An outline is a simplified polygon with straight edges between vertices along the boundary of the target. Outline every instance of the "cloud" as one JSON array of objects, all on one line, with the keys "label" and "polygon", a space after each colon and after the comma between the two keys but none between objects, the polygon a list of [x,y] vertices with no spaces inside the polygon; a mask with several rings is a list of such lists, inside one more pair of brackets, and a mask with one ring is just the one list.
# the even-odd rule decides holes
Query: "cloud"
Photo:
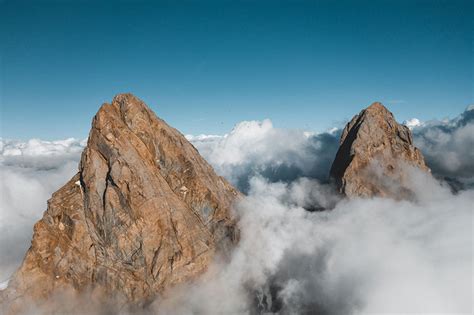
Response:
[{"label": "cloud", "polygon": [[230,133],[222,137],[212,136],[187,137],[219,174],[227,178],[242,191],[247,192],[250,178],[258,174],[273,182],[280,181],[292,181],[300,177],[309,177],[324,181],[328,179],[330,167],[338,147],[340,134],[339,129],[324,133],[316,134],[298,130],[289,130],[275,128],[269,119],[261,121],[244,121],[236,125]]},{"label": "cloud", "polygon": [[0,202],[0,228],[1,232],[0,245],[0,282],[4,282],[19,265],[30,243],[34,224],[46,209],[46,202],[54,191],[61,187],[77,170],[81,152],[85,142],[73,139],[57,141],[43,141],[35,139],[24,142],[0,139],[0,191],[1,195]]},{"label": "cloud", "polygon": [[287,314],[436,313],[470,313],[472,300],[472,213],[471,206],[474,201],[474,191],[466,191],[454,196],[447,188],[428,176],[411,171],[412,186],[418,197],[418,202],[398,201],[387,199],[357,199],[340,201],[332,211],[314,212],[305,211],[295,190],[307,190],[308,180],[290,184],[269,182],[261,177],[252,177],[248,196],[237,207],[243,237],[229,262],[217,262],[206,275],[195,283],[180,287],[167,294],[167,298],[155,301],[154,307],[161,315],[170,312],[185,314],[251,314],[261,312],[277,312]]},{"label": "cloud", "polygon": [[411,119],[406,120],[402,123],[405,125],[411,130],[415,129],[414,128],[422,126],[423,124],[420,120],[416,118],[413,118]]},{"label": "cloud", "polygon": [[442,178],[447,178],[460,184],[469,185],[474,185],[474,146],[474,106],[470,106],[459,116],[451,120],[439,121],[430,121],[413,128],[414,141],[416,146],[420,149],[425,157],[427,163],[435,175]]},{"label": "cloud", "polygon": [[[405,313],[469,313],[472,306],[472,205],[474,201],[473,189],[452,194],[448,187],[428,176],[412,171],[407,172],[411,178],[410,184],[416,198],[412,202],[383,199],[361,200],[339,200],[324,182],[338,146],[339,130],[317,135],[295,130],[276,129],[269,120],[244,122],[236,126],[231,133],[222,137],[210,137],[190,138],[194,144],[219,173],[247,192],[247,196],[238,206],[242,239],[229,262],[217,262],[204,277],[196,283],[178,288],[154,304],[157,311],[194,314],[279,312],[284,314]],[[425,123],[415,120],[411,121],[416,143],[426,156],[427,162],[436,176],[443,177],[449,165],[436,167],[436,154],[442,154],[446,142],[431,137],[430,148],[420,141],[441,129],[456,144],[448,150],[457,157],[464,155],[466,146],[474,133],[466,131],[471,121],[468,110],[458,118],[447,122]],[[332,211],[308,212],[309,203]],[[472,167],[474,160],[464,159],[464,166]],[[460,173],[450,173],[455,180]]]},{"label": "cloud", "polygon": [[2,157],[13,156],[47,156],[62,155],[66,153],[74,153],[81,152],[86,143],[86,139],[82,140],[78,140],[74,138],[69,138],[64,140],[50,141],[46,141],[38,139],[31,139],[26,142],[0,139],[0,151]]}]

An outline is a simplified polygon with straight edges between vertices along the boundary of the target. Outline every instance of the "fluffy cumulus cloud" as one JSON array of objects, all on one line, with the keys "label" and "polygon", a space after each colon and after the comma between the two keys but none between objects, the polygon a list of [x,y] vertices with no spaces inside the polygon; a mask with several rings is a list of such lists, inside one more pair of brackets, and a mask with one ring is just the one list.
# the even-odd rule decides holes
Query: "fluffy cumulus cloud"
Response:
[{"label": "fluffy cumulus cloud", "polygon": [[[341,199],[327,183],[328,173],[338,146],[340,130],[320,134],[275,128],[269,120],[241,122],[227,135],[186,136],[214,168],[247,194],[235,207],[241,231],[241,240],[229,257],[217,259],[203,276],[194,282],[175,287],[163,297],[156,299],[150,307],[153,314],[245,314],[268,313],[295,314],[438,313],[470,313],[472,309],[473,245],[472,237],[474,190],[467,184],[474,174],[473,143],[473,108],[468,108],[462,115],[452,120],[432,122],[411,121],[416,143],[421,149],[436,178],[414,171],[409,171],[411,187],[417,197],[412,201],[399,201],[388,199]],[[24,142],[2,140],[0,144],[1,198],[0,282],[7,278],[20,263],[31,237],[33,223],[40,218],[50,195],[75,173],[84,141],[70,140],[49,142],[36,140]],[[463,183],[461,188],[454,193],[442,179]]]}]

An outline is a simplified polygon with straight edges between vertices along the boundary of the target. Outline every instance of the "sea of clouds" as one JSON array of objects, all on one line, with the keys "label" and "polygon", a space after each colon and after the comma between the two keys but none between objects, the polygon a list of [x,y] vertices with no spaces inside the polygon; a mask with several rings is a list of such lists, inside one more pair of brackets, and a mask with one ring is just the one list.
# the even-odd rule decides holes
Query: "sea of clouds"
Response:
[{"label": "sea of clouds", "polygon": [[0,139],[0,250],[0,287],[5,284],[11,274],[19,265],[30,244],[34,223],[39,220],[46,209],[46,202],[52,194],[77,172],[81,152],[86,142],[73,139],[69,139],[57,141],[43,141],[36,139],[32,139],[26,142]]},{"label": "sea of clouds", "polygon": [[[174,288],[166,297],[156,300],[150,308],[161,314],[246,314],[279,312],[285,314],[438,313],[472,313],[473,258],[474,152],[474,107],[470,106],[458,117],[449,120],[424,122],[412,120],[407,123],[413,131],[415,144],[421,149],[434,177],[410,170],[411,185],[417,199],[413,201],[397,201],[389,199],[340,199],[327,183],[328,173],[339,144],[340,129],[317,133],[275,128],[270,120],[241,122],[225,136],[186,136],[214,168],[247,195],[234,209],[240,219],[241,241],[228,259],[216,261],[202,278],[193,283]],[[32,140],[25,142],[1,139],[0,144],[0,236],[0,282],[5,283],[20,263],[31,239],[33,224],[43,215],[48,197],[77,172],[80,154],[85,144],[84,140],[69,139],[61,141]]]},{"label": "sea of clouds", "polygon": [[460,184],[469,186],[473,189],[474,181],[474,118],[474,105],[471,105],[460,115],[454,119],[442,121],[430,121],[425,123],[421,123],[413,127],[414,139],[415,143],[421,150],[434,174],[442,178],[459,181]]}]

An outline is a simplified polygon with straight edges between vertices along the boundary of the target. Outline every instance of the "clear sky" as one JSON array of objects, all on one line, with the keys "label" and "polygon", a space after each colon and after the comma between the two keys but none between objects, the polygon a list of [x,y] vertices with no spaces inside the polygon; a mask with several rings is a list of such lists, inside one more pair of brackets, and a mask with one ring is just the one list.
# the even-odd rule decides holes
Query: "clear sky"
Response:
[{"label": "clear sky", "polygon": [[186,1],[153,2],[139,1],[13,1],[0,1],[1,67],[1,136],[5,138],[24,139],[35,137],[46,139],[87,136],[92,118],[99,106],[121,92],[132,92],[153,108],[158,115],[186,134],[221,134],[230,130],[235,123],[244,120],[270,118],[277,127],[322,131],[344,121],[375,100],[383,101],[394,113],[399,121],[414,117],[424,120],[456,116],[473,101],[473,1],[400,1]]}]

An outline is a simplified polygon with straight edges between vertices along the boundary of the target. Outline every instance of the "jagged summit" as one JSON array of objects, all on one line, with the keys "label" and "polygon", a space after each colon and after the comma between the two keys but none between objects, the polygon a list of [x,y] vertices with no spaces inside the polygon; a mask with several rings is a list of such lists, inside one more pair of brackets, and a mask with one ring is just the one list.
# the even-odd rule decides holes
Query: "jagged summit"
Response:
[{"label": "jagged summit", "polygon": [[[49,305],[51,296],[60,292],[86,293],[99,300],[104,297],[117,299],[117,305],[144,305],[171,286],[194,278],[205,271],[217,251],[225,250],[238,240],[238,231],[231,212],[232,202],[241,195],[226,181],[218,176],[183,135],[160,119],[139,99],[131,94],[118,94],[110,104],[103,104],[94,118],[87,145],[82,154],[78,173],[52,196],[43,217],[35,226],[33,239],[22,265],[12,278],[7,289],[1,293],[3,311],[14,314],[33,301],[51,311],[64,310],[65,305]],[[54,299],[57,304],[61,299]]]},{"label": "jagged summit", "polygon": [[380,102],[373,102],[372,104],[365,109],[368,112],[386,112],[384,113],[389,112],[387,108]]},{"label": "jagged summit", "polygon": [[406,164],[419,168],[425,171],[429,171],[419,150],[414,146],[411,131],[405,126],[397,123],[392,113],[381,102],[375,102],[353,117],[351,121],[347,123],[341,135],[340,146],[330,171],[330,175],[335,181],[340,192],[348,196],[386,196],[397,197],[405,190],[401,168]]}]

